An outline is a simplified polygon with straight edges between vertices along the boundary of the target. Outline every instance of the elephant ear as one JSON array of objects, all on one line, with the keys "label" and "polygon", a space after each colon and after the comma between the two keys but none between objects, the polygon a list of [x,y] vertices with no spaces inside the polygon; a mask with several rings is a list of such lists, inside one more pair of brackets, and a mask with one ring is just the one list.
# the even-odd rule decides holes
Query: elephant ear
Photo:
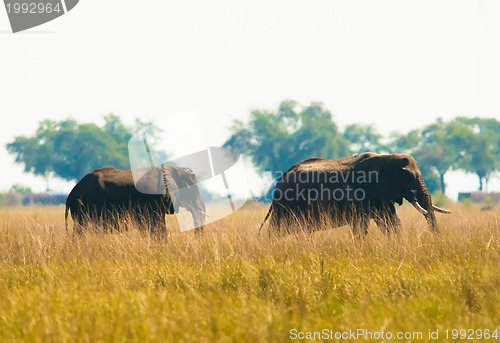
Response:
[{"label": "elephant ear", "polygon": [[[169,180],[172,184],[174,190],[188,189],[197,183],[196,177],[194,173],[191,169],[187,168],[175,167],[172,166],[170,169],[170,180]],[[168,175],[167,178],[168,180]]]},{"label": "elephant ear", "polygon": [[183,168],[175,166],[165,166],[165,171],[167,182],[167,188],[174,205],[175,211],[178,212],[181,203],[185,203],[191,201],[196,200],[190,198],[194,196],[191,190],[193,186],[197,187],[197,181],[196,177],[194,173],[191,169],[187,168]]},{"label": "elephant ear", "polygon": [[179,210],[179,202],[177,198],[178,190],[183,186],[178,184],[179,176],[176,169],[178,167],[167,165],[163,167],[165,175],[166,187],[167,196],[169,196],[171,200],[174,207],[174,210],[177,214]]},{"label": "elephant ear", "polygon": [[393,154],[391,155],[387,155],[387,167],[394,171],[398,171],[402,169],[405,169],[410,163],[410,161],[407,155],[399,154]]},{"label": "elephant ear", "polygon": [[[365,190],[367,199],[386,201],[402,202],[402,195],[400,191],[395,189],[397,179],[401,173],[401,170],[409,164],[409,160],[405,156],[387,155],[376,155],[364,159],[354,163],[350,170],[354,175],[355,182],[352,186],[356,189],[360,188]],[[353,179],[351,175],[350,179]]]},{"label": "elephant ear", "polygon": [[[138,180],[136,184],[136,189],[141,193],[154,195],[152,194],[165,194],[165,188],[163,183],[161,169],[157,167],[152,168],[148,167],[145,172]],[[142,172],[142,170],[137,170],[134,172]]]}]

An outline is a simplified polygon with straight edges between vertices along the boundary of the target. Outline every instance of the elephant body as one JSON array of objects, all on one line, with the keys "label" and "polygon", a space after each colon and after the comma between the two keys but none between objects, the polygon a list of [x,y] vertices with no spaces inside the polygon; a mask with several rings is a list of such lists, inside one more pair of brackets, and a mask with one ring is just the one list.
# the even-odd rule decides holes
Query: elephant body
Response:
[{"label": "elephant body", "polygon": [[288,232],[288,225],[292,221],[302,220],[309,224],[319,223],[321,219],[326,217],[333,224],[339,226],[350,224],[356,237],[366,234],[370,219],[374,219],[381,230],[386,233],[397,230],[401,223],[395,208],[395,203],[401,204],[405,198],[422,213],[433,231],[438,232],[435,212],[450,213],[433,205],[431,195],[426,186],[416,162],[412,156],[403,154],[395,154],[383,155],[369,152],[337,160],[331,160],[320,158],[311,158],[298,163],[285,172],[278,180],[270,209],[263,224],[269,219],[271,227],[280,232]]},{"label": "elephant body", "polygon": [[195,174],[189,169],[168,165],[131,170],[123,170],[112,168],[101,168],[89,173],[80,180],[71,191],[66,201],[66,227],[69,210],[74,222],[74,232],[82,233],[84,227],[93,224],[101,225],[112,230],[118,227],[119,219],[131,219],[137,222],[141,227],[145,227],[153,232],[156,231],[166,233],[165,220],[165,215],[178,212],[180,205],[192,213],[194,227],[202,227],[205,219],[205,207]]}]

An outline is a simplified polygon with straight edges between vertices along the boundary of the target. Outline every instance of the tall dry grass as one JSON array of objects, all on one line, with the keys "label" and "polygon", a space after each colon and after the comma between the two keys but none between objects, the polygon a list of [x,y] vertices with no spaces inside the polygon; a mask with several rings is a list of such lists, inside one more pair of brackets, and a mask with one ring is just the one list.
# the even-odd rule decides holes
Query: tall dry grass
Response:
[{"label": "tall dry grass", "polygon": [[[77,238],[65,233],[62,208],[12,208],[0,210],[0,341],[73,342],[143,341],[148,342],[213,342],[217,341],[282,342],[291,341],[290,330],[305,332],[325,329],[339,331],[362,329],[391,332],[442,330],[455,328],[500,330],[500,211],[482,212],[478,209],[456,206],[452,215],[438,217],[442,234],[435,236],[427,231],[423,217],[413,209],[405,207],[398,209],[405,229],[398,237],[386,237],[372,224],[364,241],[352,240],[348,226],[311,233],[301,232],[278,239],[256,234],[259,226],[266,213],[266,208],[246,209],[207,227],[205,233],[179,232],[173,217],[168,218],[169,237],[167,242],[133,228],[127,232],[108,234],[92,232]],[[417,342],[434,341],[425,337]]]}]

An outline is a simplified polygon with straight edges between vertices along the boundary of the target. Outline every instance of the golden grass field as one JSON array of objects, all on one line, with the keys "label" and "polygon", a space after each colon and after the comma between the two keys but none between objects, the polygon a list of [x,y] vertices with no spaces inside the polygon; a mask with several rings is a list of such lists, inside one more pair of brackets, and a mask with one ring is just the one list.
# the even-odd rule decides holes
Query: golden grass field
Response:
[{"label": "golden grass field", "polygon": [[[291,332],[319,332],[324,329],[336,332],[363,329],[373,332],[423,332],[422,338],[402,339],[333,339],[324,341],[339,342],[446,342],[444,330],[461,329],[500,330],[500,211],[481,212],[479,208],[454,205],[452,215],[437,215],[442,233],[437,237],[427,231],[423,217],[410,206],[398,208],[404,227],[400,237],[384,237],[372,222],[365,241],[353,241],[348,227],[330,229],[312,234],[301,233],[278,239],[256,234],[268,207],[250,207],[207,227],[204,233],[179,232],[174,217],[168,217],[169,237],[167,242],[134,229],[121,233],[93,233],[74,238],[65,232],[63,207],[0,208],[0,342],[113,342],[117,341],[162,342],[292,342]],[[439,330],[439,340],[428,339],[428,331]],[[499,342],[499,337],[474,341]]]}]

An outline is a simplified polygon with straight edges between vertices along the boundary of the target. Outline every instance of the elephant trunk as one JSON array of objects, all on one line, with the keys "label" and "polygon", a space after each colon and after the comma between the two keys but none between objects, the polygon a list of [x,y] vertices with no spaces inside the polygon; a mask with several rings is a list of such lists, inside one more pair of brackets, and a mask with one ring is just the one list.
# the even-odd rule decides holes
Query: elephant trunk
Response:
[{"label": "elephant trunk", "polygon": [[428,224],[434,232],[438,232],[437,223],[432,202],[432,198],[430,193],[421,175],[418,175],[418,181],[419,185],[417,191],[416,197],[418,202],[428,213],[424,215],[426,219]]},{"label": "elephant trunk", "polygon": [[191,213],[193,221],[196,231],[202,231],[204,227],[206,216],[206,210],[205,205],[202,199],[195,204],[195,206],[188,210],[191,212]]},{"label": "elephant trunk", "polygon": [[194,228],[198,231],[202,231],[206,221],[206,209],[204,200],[198,185],[192,185],[184,190],[181,202],[181,206],[188,210],[191,214],[193,220]]}]

